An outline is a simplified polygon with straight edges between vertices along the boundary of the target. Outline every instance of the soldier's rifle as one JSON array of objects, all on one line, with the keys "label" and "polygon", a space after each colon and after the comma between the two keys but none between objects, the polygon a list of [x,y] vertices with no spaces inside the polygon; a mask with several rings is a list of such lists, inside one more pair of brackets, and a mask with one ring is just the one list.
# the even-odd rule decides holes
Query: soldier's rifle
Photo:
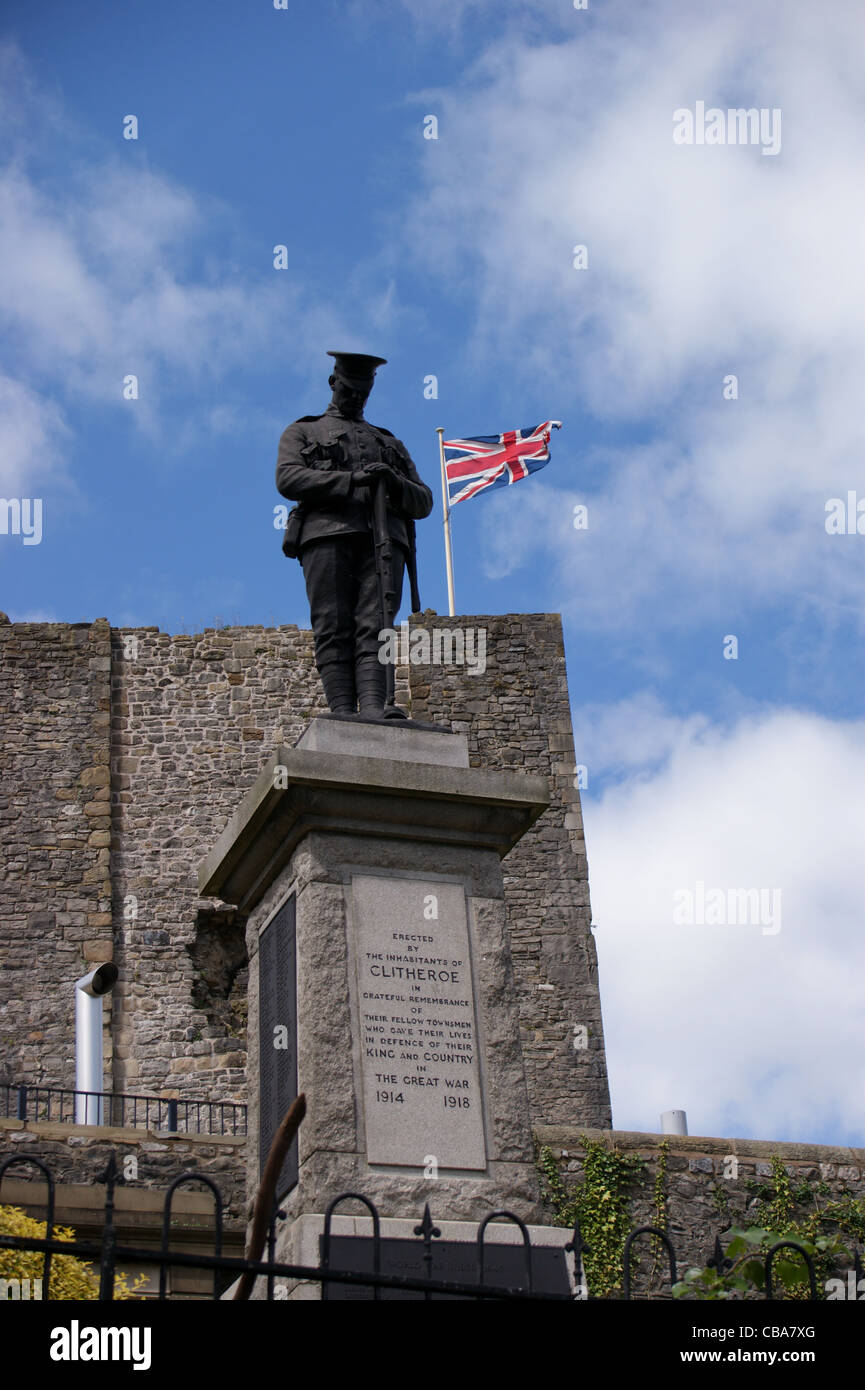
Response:
[{"label": "soldier's rifle", "polygon": [[[376,569],[380,603],[381,629],[389,628],[395,616],[396,604],[396,593],[393,574],[393,551],[387,516],[387,497],[388,469],[376,474],[372,496],[372,516]],[[389,660],[386,664],[386,688],[385,709],[395,705],[395,667]]]}]

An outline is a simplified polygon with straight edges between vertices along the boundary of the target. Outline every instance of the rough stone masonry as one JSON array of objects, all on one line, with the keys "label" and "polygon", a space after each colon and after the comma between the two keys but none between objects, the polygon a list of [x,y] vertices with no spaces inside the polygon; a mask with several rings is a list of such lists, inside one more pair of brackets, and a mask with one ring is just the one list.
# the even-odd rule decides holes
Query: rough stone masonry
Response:
[{"label": "rough stone masonry", "polygon": [[[218,1100],[246,1099],[246,958],[243,928],[230,907],[197,897],[196,868],[277,745],[294,742],[325,702],[314,666],[311,633],[293,626],[210,629],[195,635],[168,635],[155,628],[115,629],[102,618],[91,624],[12,624],[0,618],[0,705],[3,721],[0,809],[5,873],[0,911],[0,1082],[74,1085],[73,984],[89,962],[115,958],[121,978],[106,1002],[106,1089]],[[539,773],[549,781],[552,805],[504,862],[508,914],[533,1123],[609,1128],[611,1121],[585,853],[560,618],[552,614],[443,619],[427,611],[412,627],[486,630],[484,672],[457,664],[411,664],[397,669],[397,697],[414,715],[468,734],[471,765]]]}]

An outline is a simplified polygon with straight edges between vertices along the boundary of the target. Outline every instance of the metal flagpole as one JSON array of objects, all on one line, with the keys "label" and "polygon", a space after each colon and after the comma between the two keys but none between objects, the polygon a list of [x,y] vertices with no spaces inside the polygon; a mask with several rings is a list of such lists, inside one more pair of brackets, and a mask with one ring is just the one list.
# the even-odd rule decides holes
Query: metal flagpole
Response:
[{"label": "metal flagpole", "polygon": [[449,609],[449,617],[455,617],[455,610],[453,569],[450,527],[450,511],[448,503],[448,492],[443,440],[444,427],[437,427],[437,433],[439,438],[444,524],[444,536],[446,559]]}]

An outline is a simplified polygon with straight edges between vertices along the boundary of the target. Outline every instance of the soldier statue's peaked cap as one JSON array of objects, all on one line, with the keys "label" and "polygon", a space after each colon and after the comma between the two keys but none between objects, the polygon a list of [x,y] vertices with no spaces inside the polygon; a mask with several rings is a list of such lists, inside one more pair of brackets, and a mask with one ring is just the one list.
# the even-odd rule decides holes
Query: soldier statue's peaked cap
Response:
[{"label": "soldier statue's peaked cap", "polygon": [[335,359],[334,374],[344,383],[353,388],[362,390],[371,388],[374,382],[376,367],[386,364],[386,359],[371,355],[328,350],[328,354]]}]

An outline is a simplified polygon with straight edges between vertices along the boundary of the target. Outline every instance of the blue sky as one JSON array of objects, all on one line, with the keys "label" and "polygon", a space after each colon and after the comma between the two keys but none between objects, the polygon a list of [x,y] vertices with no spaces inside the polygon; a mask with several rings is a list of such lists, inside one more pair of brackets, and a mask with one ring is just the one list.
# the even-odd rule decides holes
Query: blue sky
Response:
[{"label": "blue sky", "polygon": [[[523,484],[458,506],[452,516],[458,612],[561,611],[579,759],[589,770],[584,806],[616,1125],[654,1130],[660,1109],[687,1108],[693,1132],[863,1143],[862,791],[864,768],[862,601],[865,535],[826,533],[827,501],[865,496],[863,458],[862,43],[865,18],[857,1],[735,0],[716,11],[678,0],[654,4],[488,0],[247,3],[5,4],[0,59],[3,166],[0,178],[0,488],[4,497],[43,499],[42,543],[0,534],[0,605],[14,621],[95,619],[181,631],[224,623],[308,622],[300,567],[282,557],[273,524],[275,447],[287,422],[326,407],[327,348],[365,349],[386,357],[366,414],[401,436],[436,495],[436,512],[419,530],[422,602],[447,611],[435,427],[458,436],[562,419],[550,466]],[[672,923],[672,895],[695,884],[783,891],[782,930]],[[673,111],[698,104],[779,111],[781,146],[674,144]],[[138,116],[138,140],[123,140],[123,117]],[[138,400],[122,399],[125,375],[138,376]],[[573,529],[575,505],[588,506],[588,529]],[[273,269],[273,246],[287,246],[287,270]],[[575,245],[587,246],[588,268],[573,267]],[[438,119],[438,140],[424,139],[426,116]],[[439,398],[424,399],[424,378],[433,374]],[[738,638],[737,660],[723,658],[728,635]]]}]

